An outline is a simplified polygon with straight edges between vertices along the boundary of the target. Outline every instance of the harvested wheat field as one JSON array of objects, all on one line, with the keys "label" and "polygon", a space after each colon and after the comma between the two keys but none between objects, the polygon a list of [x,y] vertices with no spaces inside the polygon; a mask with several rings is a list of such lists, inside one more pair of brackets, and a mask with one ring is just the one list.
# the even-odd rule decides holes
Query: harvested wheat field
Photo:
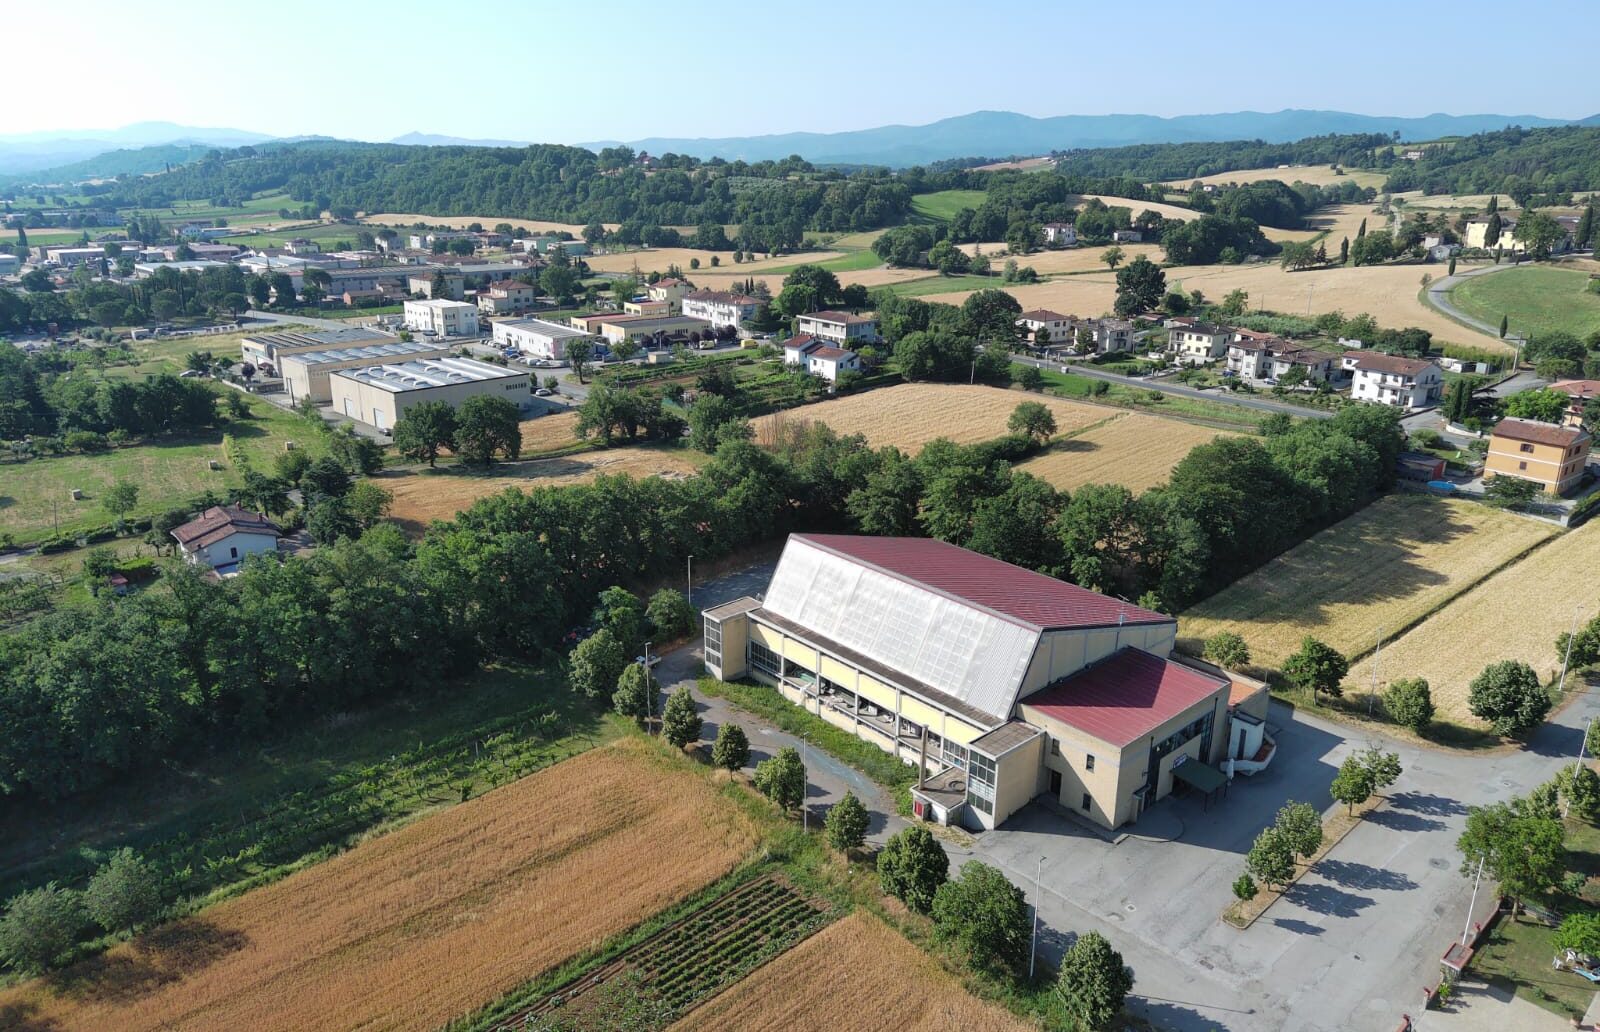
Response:
[{"label": "harvested wheat field", "polygon": [[[1029,266],[1042,274],[1053,274],[1092,271],[1104,273],[1107,269],[1100,256],[1113,245],[1098,246],[1088,245],[1066,249],[1041,251],[1025,255],[1010,256],[1006,253],[1007,247],[1002,241],[989,243],[960,245],[960,250],[970,255],[980,249],[998,271],[1009,258],[1014,257],[1020,266]],[[1122,250],[1124,264],[1140,255],[1159,263],[1164,256],[1159,244],[1114,244]]]},{"label": "harvested wheat field", "polygon": [[620,447],[578,453],[571,456],[497,465],[494,473],[483,474],[441,470],[378,477],[377,482],[394,494],[390,517],[409,529],[421,531],[434,519],[448,520],[479,499],[513,487],[523,489],[546,486],[564,486],[587,482],[601,475],[625,474],[637,478],[656,476],[673,478],[691,475],[698,469],[693,453],[680,449]]},{"label": "harvested wheat field", "polygon": [[[495,216],[448,216],[407,213],[377,213],[364,216],[361,221],[374,225],[387,225],[403,232],[410,229],[413,224],[420,222],[430,226],[444,226],[454,229],[464,229],[472,223],[478,223],[490,230],[500,223],[510,224],[514,228],[523,228],[531,233],[568,232],[578,239],[582,240],[583,225]],[[610,231],[619,228],[617,223],[606,223],[605,228]]]},{"label": "harvested wheat field", "polygon": [[1242,185],[1275,179],[1290,184],[1298,182],[1322,186],[1338,185],[1351,180],[1363,187],[1370,186],[1380,190],[1386,178],[1386,173],[1346,170],[1344,175],[1336,175],[1330,164],[1238,170],[1185,179],[1169,180],[1164,184],[1186,190],[1194,182],[1223,185],[1228,184]]},{"label": "harvested wheat field", "polygon": [[1110,207],[1121,207],[1130,209],[1134,217],[1147,210],[1151,210],[1166,218],[1191,221],[1200,217],[1201,213],[1183,206],[1152,201],[1143,201],[1104,195],[1088,195],[1071,195],[1068,200],[1080,207],[1089,200],[1100,200]]},{"label": "harvested wheat field", "polygon": [[[764,262],[735,266],[727,261],[717,270],[709,272],[704,269],[688,272],[687,276],[698,288],[712,290],[741,290],[748,279],[764,284],[771,295],[776,296],[781,290],[787,273],[779,272],[760,273],[759,268]],[[842,271],[834,273],[842,286],[858,284],[871,288],[907,281],[928,279],[937,274],[927,269],[877,267],[867,269]],[[805,256],[787,255],[778,259],[783,265],[767,267],[789,268],[804,263]]]},{"label": "harvested wheat field", "polygon": [[[1557,635],[1571,627],[1575,607],[1580,607],[1580,622],[1596,615],[1595,569],[1600,568],[1600,524],[1591,523],[1545,544],[1525,558],[1474,587],[1394,642],[1384,644],[1380,661],[1380,685],[1404,676],[1428,679],[1439,718],[1474,726],[1482,726],[1467,708],[1467,686],[1490,662],[1522,659],[1546,680],[1559,675],[1561,659],[1554,645]],[[1367,685],[1371,670],[1364,663],[1350,673],[1352,687]]]},{"label": "harvested wheat field", "polygon": [[1111,416],[1104,421],[1053,445],[1048,452],[1023,462],[1016,468],[1045,480],[1060,489],[1072,490],[1085,484],[1121,484],[1136,493],[1166,481],[1173,468],[1194,447],[1214,439],[1221,432],[1211,428],[1145,414],[1128,413]]},{"label": "harvested wheat field", "polygon": [[[1307,540],[1182,615],[1178,634],[1194,647],[1218,631],[1231,630],[1245,637],[1256,665],[1276,668],[1310,634],[1348,656],[1366,654],[1377,644],[1380,631],[1391,638],[1403,628],[1427,617],[1424,627],[1442,619],[1440,615],[1427,616],[1555,533],[1552,526],[1467,501],[1406,493],[1387,496]],[[1414,673],[1385,647],[1381,667],[1397,677]],[[1352,668],[1351,681],[1365,685],[1370,672],[1364,661]],[[1471,633],[1459,633],[1458,642],[1473,642]],[[1458,645],[1445,651],[1471,651]]]},{"label": "harvested wheat field", "polygon": [[843,1032],[886,1029],[934,1032],[959,1029],[968,1032],[1017,1032],[1034,1027],[999,1007],[970,996],[957,979],[923,951],[876,918],[858,911],[785,953],[671,1026],[669,1032],[744,1032],[748,1029],[783,1029],[787,1032]]},{"label": "harvested wheat field", "polygon": [[[1085,273],[1051,280],[1037,284],[1001,287],[1018,300],[1024,310],[1044,308],[1068,315],[1091,317],[1111,314],[1114,305],[1116,290],[1114,273]],[[921,300],[959,305],[974,291],[966,290],[923,296]],[[1168,284],[1173,283],[1177,270],[1168,270]]]},{"label": "harvested wheat field", "polygon": [[578,440],[574,433],[578,418],[577,411],[567,411],[522,421],[520,425],[521,437],[521,455],[530,456],[574,445]]},{"label": "harvested wheat field", "polygon": [[1011,161],[1005,161],[992,163],[976,167],[973,171],[997,171],[1008,170],[1029,171],[1046,169],[1052,165],[1053,159],[1047,156],[1040,156]]},{"label": "harvested wheat field", "polygon": [[1115,411],[1102,407],[993,387],[943,384],[906,384],[856,394],[764,416],[754,421],[758,441],[773,441],[778,427],[804,422],[824,423],[840,435],[862,433],[873,448],[892,444],[913,454],[929,441],[942,437],[963,444],[992,440],[1007,433],[1007,420],[1018,403],[1037,400],[1050,408],[1061,432],[1087,426]]},{"label": "harvested wheat field", "polygon": [[[636,266],[642,275],[653,271],[665,273],[671,265],[677,265],[692,282],[701,287],[700,277],[708,271],[711,257],[716,256],[720,263],[717,271],[758,273],[762,267],[773,268],[840,257],[842,252],[828,251],[791,255],[737,265],[733,259],[733,250],[715,251],[678,247],[633,250],[584,258],[585,263],[595,272],[630,273]],[[700,261],[701,269],[691,269],[691,261]]]},{"label": "harvested wheat field", "polygon": [[273,885],[216,906],[49,979],[30,982],[0,995],[0,1026],[122,1030],[252,1028],[319,1030],[434,1029],[674,903],[731,870],[754,846],[758,836],[745,817],[719,796],[709,779],[671,767],[643,741],[625,740],[575,758],[385,835]]}]

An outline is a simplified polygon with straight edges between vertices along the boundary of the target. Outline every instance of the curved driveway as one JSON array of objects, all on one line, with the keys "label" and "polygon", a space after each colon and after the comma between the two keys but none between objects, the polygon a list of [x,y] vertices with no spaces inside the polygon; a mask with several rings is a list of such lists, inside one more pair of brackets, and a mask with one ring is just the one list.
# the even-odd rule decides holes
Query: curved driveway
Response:
[{"label": "curved driveway", "polygon": [[1515,264],[1496,264],[1468,269],[1453,276],[1447,276],[1428,284],[1425,297],[1428,304],[1459,323],[1499,341],[1499,327],[1490,325],[1467,314],[1450,302],[1448,295],[1452,289],[1469,279],[1519,267]]}]

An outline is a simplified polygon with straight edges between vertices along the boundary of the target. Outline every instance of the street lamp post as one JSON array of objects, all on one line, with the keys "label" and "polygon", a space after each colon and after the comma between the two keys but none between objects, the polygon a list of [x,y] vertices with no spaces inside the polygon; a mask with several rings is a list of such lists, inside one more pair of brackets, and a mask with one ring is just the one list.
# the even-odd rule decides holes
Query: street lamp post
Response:
[{"label": "street lamp post", "polygon": [[1029,977],[1031,981],[1034,976],[1035,968],[1037,937],[1039,922],[1039,910],[1041,899],[1041,891],[1040,887],[1043,856],[1041,854],[1036,863],[1035,895],[1033,910],[1033,918],[1030,948]]},{"label": "street lamp post", "polygon": [[687,556],[686,565],[686,599],[692,606],[692,560],[695,557],[691,554]]},{"label": "street lamp post", "polygon": [[1575,608],[1564,656],[1558,691],[1564,693],[1564,686],[1569,667],[1573,642],[1575,638],[1582,606],[1580,605]]},{"label": "street lamp post", "polygon": [[651,674],[650,661],[650,652],[651,642],[645,642],[644,647],[643,663],[646,682],[646,686],[648,705],[648,723],[654,723],[654,704],[655,696]]}]

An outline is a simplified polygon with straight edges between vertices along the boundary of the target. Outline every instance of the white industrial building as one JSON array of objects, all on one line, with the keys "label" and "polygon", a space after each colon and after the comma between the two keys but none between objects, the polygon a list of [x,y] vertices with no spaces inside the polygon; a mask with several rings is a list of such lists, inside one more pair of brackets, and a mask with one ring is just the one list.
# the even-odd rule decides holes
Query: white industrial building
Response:
[{"label": "white industrial building", "polygon": [[493,340],[497,345],[516,349],[526,356],[542,360],[556,360],[564,357],[567,342],[574,339],[590,339],[592,335],[572,327],[538,319],[497,322],[493,324]]},{"label": "white industrial building", "polygon": [[279,357],[277,369],[292,404],[308,397],[318,404],[327,404],[331,399],[329,377],[331,373],[343,369],[395,364],[422,359],[448,357],[451,349],[443,344],[420,341],[396,341],[390,343],[285,354]]},{"label": "white industrial building", "polygon": [[404,303],[404,324],[408,330],[446,337],[474,336],[479,332],[478,309],[474,304],[444,299],[409,300]]},{"label": "white industrial building", "polygon": [[337,370],[329,374],[329,387],[333,408],[347,417],[389,432],[411,407],[426,401],[442,401],[456,407],[478,394],[505,398],[525,410],[532,400],[530,373],[463,358],[419,359],[395,364]]},{"label": "white industrial building", "polygon": [[345,347],[362,346],[396,342],[398,338],[389,334],[353,327],[333,330],[289,331],[258,334],[241,339],[241,353],[243,361],[260,367],[265,366],[275,372],[283,356]]}]

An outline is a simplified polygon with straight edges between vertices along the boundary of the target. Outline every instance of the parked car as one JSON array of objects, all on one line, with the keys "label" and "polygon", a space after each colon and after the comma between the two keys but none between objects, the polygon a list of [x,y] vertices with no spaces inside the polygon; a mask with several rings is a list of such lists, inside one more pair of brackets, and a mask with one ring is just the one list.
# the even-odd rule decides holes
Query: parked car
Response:
[{"label": "parked car", "polygon": [[535,390],[534,395],[541,397],[547,397],[552,396],[555,392],[548,388],[541,387]]}]

